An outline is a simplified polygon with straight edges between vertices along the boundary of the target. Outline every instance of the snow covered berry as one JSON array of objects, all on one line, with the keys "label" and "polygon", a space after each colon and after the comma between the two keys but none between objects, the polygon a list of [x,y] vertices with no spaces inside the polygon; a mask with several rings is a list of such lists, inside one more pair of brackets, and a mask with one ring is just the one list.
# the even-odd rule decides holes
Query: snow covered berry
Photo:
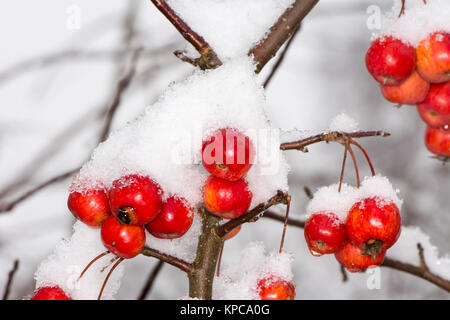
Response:
[{"label": "snow covered berry", "polygon": [[99,227],[107,219],[110,214],[110,210],[109,203],[108,199],[104,190],[85,190],[87,191],[78,192],[72,191],[69,195],[67,204],[69,209],[74,216],[81,221],[86,224],[92,227]]},{"label": "snow covered berry", "polygon": [[62,289],[56,286],[47,286],[45,287],[41,287],[37,290],[36,290],[31,298],[31,300],[72,300]]},{"label": "snow covered berry", "polygon": [[108,250],[117,256],[127,259],[132,258],[141,253],[145,243],[145,231],[142,226],[136,225],[122,224],[115,216],[110,216],[103,224],[101,228],[101,238],[103,243],[107,250]]},{"label": "snow covered berry", "polygon": [[235,129],[228,128],[215,131],[209,140],[203,142],[202,149],[202,161],[203,165],[208,172],[216,177],[231,181],[236,181],[244,177],[251,167],[253,163],[255,155],[255,151],[254,146],[249,137]]},{"label": "snow covered berry", "polygon": [[362,200],[353,205],[348,214],[345,225],[348,239],[355,246],[363,250],[364,254],[375,256],[382,253],[396,242],[401,232],[401,217],[398,207],[391,201],[378,197],[370,197]]},{"label": "snow covered berry", "polygon": [[338,262],[342,265],[350,272],[354,273],[359,272],[368,268],[372,266],[377,266],[383,263],[386,253],[385,249],[375,256],[365,254],[362,249],[354,245],[349,242],[348,241],[342,249],[335,253],[335,256]]},{"label": "snow covered berry", "polygon": [[170,196],[163,205],[162,211],[156,218],[146,225],[148,232],[157,238],[166,239],[172,239],[179,238],[185,234],[188,231],[192,224],[194,216],[193,208],[189,206],[186,200],[183,198],[175,196]]},{"label": "snow covered berry", "polygon": [[214,215],[227,219],[232,219],[240,216],[246,212],[251,204],[252,194],[249,189],[248,184],[245,180],[241,179],[235,182],[233,182],[221,179],[211,175],[206,181],[203,188],[203,198],[206,209]]},{"label": "snow covered berry", "polygon": [[408,78],[413,72],[415,68],[415,51],[413,47],[398,39],[396,39],[390,36],[379,38],[372,42],[366,54],[366,66],[371,75],[380,83],[384,85],[398,85]]},{"label": "snow covered berry", "polygon": [[123,224],[132,224],[143,225],[153,220],[161,211],[163,202],[162,197],[163,191],[157,183],[148,177],[137,175],[127,175],[113,182],[113,186],[109,191],[109,198],[112,214],[118,218]]},{"label": "snow covered berry", "polygon": [[327,212],[322,212],[318,213],[314,213],[306,220],[304,231],[304,235],[309,249],[312,255],[316,256],[320,256],[324,254],[331,254],[341,249],[344,245],[346,241],[346,236],[345,225],[335,214]]},{"label": "snow covered berry", "polygon": [[272,277],[265,278],[258,281],[257,288],[259,296],[263,300],[293,300],[295,297],[295,285],[291,282],[286,281],[281,279],[277,277],[271,276]]}]

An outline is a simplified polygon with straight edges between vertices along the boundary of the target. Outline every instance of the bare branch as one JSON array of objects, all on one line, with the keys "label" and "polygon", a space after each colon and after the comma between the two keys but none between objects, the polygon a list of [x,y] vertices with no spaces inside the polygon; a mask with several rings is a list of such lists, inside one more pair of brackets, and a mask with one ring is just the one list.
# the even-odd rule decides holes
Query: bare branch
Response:
[{"label": "bare branch", "polygon": [[301,28],[300,24],[297,29],[294,32],[286,44],[285,48],[284,48],[279,57],[277,61],[273,67],[270,73],[266,79],[263,85],[264,88],[267,88],[274,75],[277,71],[283,62],[286,54],[291,44],[295,38],[295,37]]},{"label": "bare branch", "polygon": [[[264,213],[263,217],[278,221],[284,223],[285,219],[285,217],[280,214],[276,213],[272,211],[269,210],[265,212]],[[287,223],[287,224],[291,226],[295,226],[300,228],[304,228],[305,222],[303,221],[292,218],[288,218]]]},{"label": "bare branch", "polygon": [[272,206],[278,204],[286,204],[287,206],[288,200],[288,194],[281,191],[278,191],[276,195],[271,198],[266,202],[258,205],[243,215],[215,228],[215,232],[219,237],[223,237],[232,230],[237,227],[245,223],[249,222],[253,222],[257,220],[257,216]]},{"label": "bare branch", "polygon": [[174,266],[187,273],[189,273],[192,269],[192,268],[191,264],[187,262],[172,256],[162,253],[157,250],[153,249],[149,247],[144,247],[142,254],[146,256],[153,257],[154,257],[165,262]]},{"label": "bare branch", "polygon": [[289,150],[297,150],[307,152],[306,147],[312,144],[320,142],[333,142],[331,141],[342,143],[345,137],[356,138],[369,137],[373,137],[377,136],[384,137],[390,136],[390,133],[383,131],[369,131],[349,132],[351,133],[333,131],[333,132],[324,133],[309,137],[298,141],[282,143],[279,148],[284,151]]},{"label": "bare branch", "polygon": [[270,29],[269,34],[260,43],[250,50],[249,55],[253,55],[254,59],[257,65],[255,73],[259,73],[269,60],[274,57],[276,53],[283,44],[293,33],[298,27],[303,19],[320,0],[296,0],[294,4],[284,12],[284,13]]},{"label": "bare branch", "polygon": [[206,41],[204,38],[199,35],[188,26],[174,11],[167,3],[165,0],[151,0],[152,2],[160,11],[174,26],[186,40],[192,44],[196,50],[200,53],[201,57],[196,62],[198,66],[202,69],[212,69],[216,68],[222,64],[222,63],[214,51]]},{"label": "bare branch", "polygon": [[151,273],[150,274],[144,287],[143,287],[141,292],[138,298],[138,300],[145,300],[146,297],[151,290],[153,286],[154,282],[159,274],[164,264],[163,260],[159,260],[155,267],[153,268]]},{"label": "bare branch", "polygon": [[19,260],[16,259],[14,262],[13,267],[10,271],[8,275],[8,278],[7,283],[5,287],[5,289],[2,300],[8,300],[8,299],[10,292],[10,291],[14,277],[18,269],[19,265]]}]

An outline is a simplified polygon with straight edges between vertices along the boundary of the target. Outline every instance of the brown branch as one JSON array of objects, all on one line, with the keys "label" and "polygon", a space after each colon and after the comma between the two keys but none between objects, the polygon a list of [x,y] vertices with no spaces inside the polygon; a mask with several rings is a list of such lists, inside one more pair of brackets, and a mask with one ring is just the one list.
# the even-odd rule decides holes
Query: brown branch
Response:
[{"label": "brown branch", "polygon": [[299,25],[290,38],[287,42],[285,47],[281,53],[277,61],[274,65],[270,73],[266,79],[263,85],[264,88],[267,88],[274,75],[280,67],[283,62],[285,58],[285,56],[293,41],[301,28],[301,25]]},{"label": "brown branch", "polygon": [[228,233],[235,228],[245,223],[249,222],[253,222],[257,220],[257,216],[265,211],[269,208],[274,205],[281,204],[286,204],[287,206],[288,200],[288,194],[281,191],[278,191],[276,195],[271,198],[266,202],[258,205],[243,215],[237,218],[231,220],[226,223],[215,228],[215,232],[221,239]]},{"label": "brown branch", "polygon": [[196,59],[196,64],[202,69],[213,69],[223,64],[220,60],[217,55],[204,38],[199,35],[188,26],[175,12],[167,3],[165,0],[151,0],[152,2],[158,9],[174,26],[187,41],[191,43],[194,47],[200,54],[200,58]]},{"label": "brown branch", "polygon": [[[408,273],[425,280],[445,290],[445,291],[450,292],[450,280],[445,279],[431,272],[428,268],[425,261],[423,253],[423,248],[421,244],[417,244],[420,263],[420,266],[416,266],[396,260],[388,258],[386,258],[381,266],[387,267]],[[271,213],[267,212],[264,216],[284,223],[284,217],[275,213]],[[295,226],[300,228],[304,228],[304,222],[299,221],[295,220],[288,221],[288,225]]]},{"label": "brown branch", "polygon": [[296,0],[294,4],[284,12],[282,16],[278,20],[271,28],[267,36],[258,44],[250,50],[249,55],[252,55],[257,64],[255,72],[259,73],[269,60],[274,57],[279,49],[288,38],[292,35],[293,31],[297,29],[303,19],[320,0]]},{"label": "brown branch", "polygon": [[145,300],[146,297],[151,290],[153,286],[154,282],[159,274],[164,264],[163,260],[159,260],[158,262],[151,272],[147,280],[145,285],[142,289],[142,290],[138,298],[138,300]]},{"label": "brown branch", "polygon": [[333,132],[324,133],[309,137],[298,141],[282,143],[279,148],[284,151],[289,150],[297,150],[307,152],[306,147],[312,144],[320,142],[336,142],[343,143],[345,137],[356,138],[369,137],[373,137],[377,136],[384,137],[390,136],[390,133],[383,131],[369,131],[349,132],[351,133],[333,131]]},{"label": "brown branch", "polygon": [[16,259],[14,262],[13,266],[8,275],[8,278],[7,283],[5,287],[5,289],[2,300],[8,300],[8,299],[10,292],[10,291],[14,277],[18,269],[19,265],[19,260]]},{"label": "brown branch", "polygon": [[146,246],[143,250],[142,254],[149,257],[153,257],[165,262],[176,267],[185,272],[188,273],[192,270],[192,266],[191,264],[187,262],[177,258],[163,253],[159,251]]}]

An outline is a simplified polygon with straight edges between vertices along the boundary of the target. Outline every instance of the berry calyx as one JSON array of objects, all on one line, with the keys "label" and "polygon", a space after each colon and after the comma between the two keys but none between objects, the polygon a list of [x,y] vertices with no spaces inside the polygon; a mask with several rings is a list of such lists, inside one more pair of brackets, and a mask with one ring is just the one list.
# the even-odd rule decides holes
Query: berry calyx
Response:
[{"label": "berry calyx", "polygon": [[216,177],[231,181],[236,181],[244,177],[251,167],[255,157],[255,151],[254,146],[248,136],[235,129],[229,128],[225,128],[214,132],[209,140],[203,141],[202,148],[202,161],[203,165],[208,172]]},{"label": "berry calyx", "polygon": [[193,210],[184,198],[174,196],[170,196],[163,205],[161,213],[156,218],[146,225],[148,232],[157,238],[166,239],[172,239],[179,238],[187,232],[192,224],[194,216]]},{"label": "berry calyx", "polygon": [[304,230],[304,234],[307,244],[312,255],[317,256],[334,253],[342,248],[346,241],[346,234],[345,225],[335,214],[326,212],[321,212],[319,213],[313,213],[306,221]]},{"label": "berry calyx", "polygon": [[401,231],[401,217],[398,207],[392,201],[388,201],[379,197],[371,197],[362,200],[353,205],[348,214],[345,225],[348,239],[354,245],[363,250],[364,254],[375,256],[381,254],[387,249],[391,247],[397,240]]},{"label": "berry calyx", "polygon": [[161,212],[162,206],[162,191],[158,184],[148,177],[137,175],[127,175],[113,182],[113,186],[109,191],[109,200],[112,213],[115,216],[124,224],[130,224],[143,225],[153,220]]},{"label": "berry calyx", "polygon": [[80,192],[70,192],[67,203],[69,209],[74,216],[75,217],[87,225],[93,227],[97,227],[101,226],[103,222],[107,219],[110,213],[109,201],[104,190],[88,190]]},{"label": "berry calyx", "polygon": [[203,198],[206,209],[214,215],[227,219],[232,219],[240,216],[246,212],[251,204],[252,194],[248,187],[248,183],[243,179],[233,182],[221,179],[211,175],[206,181],[203,188]]},{"label": "berry calyx", "polygon": [[281,279],[277,277],[270,277],[259,280],[257,286],[258,293],[261,300],[293,300],[295,297],[295,285],[291,282],[286,281]]},{"label": "berry calyx", "polygon": [[72,300],[60,287],[54,286],[47,286],[45,287],[41,287],[36,290],[30,300]]},{"label": "berry calyx", "polygon": [[382,264],[384,260],[386,253],[384,249],[378,254],[374,256],[369,254],[364,253],[364,251],[358,247],[354,245],[349,242],[348,241],[342,249],[335,253],[335,256],[338,262],[346,268],[349,272],[354,273],[362,271],[372,266],[377,266]]},{"label": "berry calyx", "polygon": [[365,59],[367,68],[370,73],[377,81],[383,85],[398,85],[408,78],[411,75],[415,68],[415,51],[413,47],[401,41],[390,36],[379,38],[372,42],[366,54],[366,58]]},{"label": "berry calyx", "polygon": [[115,216],[110,216],[103,224],[101,228],[101,235],[102,241],[107,250],[108,250],[117,256],[123,258],[128,259],[132,258],[141,253],[145,243],[145,232],[144,228],[138,225],[132,225],[122,224]]},{"label": "berry calyx", "polygon": [[450,130],[445,131],[437,128],[427,127],[425,134],[425,144],[428,150],[433,153],[437,155],[446,157],[450,157]]},{"label": "berry calyx", "polygon": [[432,83],[442,83],[450,80],[450,33],[444,32],[435,32],[428,36],[426,39],[422,40],[416,49],[417,63],[417,67],[418,71],[424,79]]}]

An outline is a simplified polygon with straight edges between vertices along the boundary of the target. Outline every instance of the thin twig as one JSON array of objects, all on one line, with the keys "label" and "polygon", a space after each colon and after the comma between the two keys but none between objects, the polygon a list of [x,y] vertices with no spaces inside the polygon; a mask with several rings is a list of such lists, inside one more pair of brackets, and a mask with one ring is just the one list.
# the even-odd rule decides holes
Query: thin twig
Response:
[{"label": "thin twig", "polygon": [[[266,218],[267,218],[281,222],[283,222],[285,221],[285,217],[279,214],[269,210],[267,211],[265,211],[263,217]],[[305,224],[305,222],[303,221],[291,218],[288,218],[287,223],[288,225],[297,227],[302,228],[304,228]]]},{"label": "thin twig", "polygon": [[105,287],[112,273],[115,269],[124,259],[125,258],[118,258],[117,262],[114,264],[108,273],[104,281],[98,296],[98,299],[96,300],[101,300],[101,297]]},{"label": "thin twig", "polygon": [[348,150],[351,156],[353,162],[356,175],[357,187],[360,188],[360,179],[359,170],[355,154],[354,154],[353,150],[350,145],[347,139],[346,143],[346,147]]},{"label": "thin twig", "polygon": [[282,143],[279,148],[284,151],[289,150],[295,150],[304,151],[305,147],[315,143],[322,142],[342,142],[345,137],[357,138],[368,137],[374,137],[378,136],[381,137],[385,137],[390,136],[390,133],[383,131],[369,131],[349,132],[351,133],[334,131],[332,132],[324,133],[312,136],[301,140],[290,142]]},{"label": "thin twig", "polygon": [[349,142],[354,145],[358,147],[362,152],[366,159],[369,165],[372,175],[375,176],[375,170],[373,165],[368,154],[364,148],[355,140],[351,138],[349,138]]},{"label": "thin twig", "polygon": [[272,206],[278,204],[287,204],[288,198],[288,194],[278,190],[277,194],[264,203],[259,204],[251,210],[239,217],[231,220],[224,224],[220,225],[215,228],[215,232],[219,237],[223,237],[232,230],[237,227],[245,223],[249,222],[253,222],[257,220],[257,216],[265,211]]},{"label": "thin twig", "polygon": [[266,79],[263,85],[264,88],[267,88],[273,77],[277,71],[279,69],[285,58],[285,56],[293,41],[301,28],[301,23],[296,29],[290,38],[287,42],[277,61],[274,65],[270,73]]},{"label": "thin twig", "polygon": [[340,269],[342,277],[342,282],[346,282],[348,281],[348,277],[347,272],[344,266],[340,264]]},{"label": "thin twig", "polygon": [[346,161],[348,149],[348,144],[345,144],[344,147],[344,154],[343,158],[341,171],[340,175],[338,191],[339,193],[341,190],[344,174]]},{"label": "thin twig", "polygon": [[285,11],[275,24],[271,27],[269,32],[266,37],[250,50],[249,56],[252,56],[257,64],[255,72],[259,73],[269,60],[274,57],[279,49],[298,27],[303,19],[311,10],[315,6],[319,0],[296,0],[292,6]]},{"label": "thin twig", "polygon": [[304,191],[309,200],[313,199],[313,194],[309,187],[308,186],[304,186]]},{"label": "thin twig", "polygon": [[109,251],[105,251],[97,256],[88,263],[80,274],[77,281],[79,281],[94,262],[106,255],[110,253]]},{"label": "thin twig", "polygon": [[204,38],[199,35],[188,26],[175,12],[167,3],[165,0],[151,0],[152,2],[165,17],[169,20],[185,39],[193,45],[196,50],[200,53],[201,57],[197,60],[197,64],[200,68],[205,69],[213,69],[223,64],[222,63],[214,51]]},{"label": "thin twig", "polygon": [[11,288],[14,278],[15,275],[19,267],[19,261],[20,260],[16,259],[13,264],[13,266],[11,270],[10,270],[8,274],[8,279],[5,288],[2,300],[8,300]]},{"label": "thin twig", "polygon": [[159,251],[146,246],[143,250],[142,253],[143,255],[156,258],[176,267],[185,272],[188,273],[192,270],[192,268],[191,264],[185,261],[180,259],[163,253]]},{"label": "thin twig", "polygon": [[156,265],[152,270],[148,278],[144,287],[143,287],[141,292],[138,298],[138,300],[145,300],[145,299],[151,290],[152,287],[164,264],[163,260],[159,260]]},{"label": "thin twig", "polygon": [[282,253],[283,248],[284,244],[285,236],[287,228],[289,216],[290,206],[291,200],[291,196],[289,195],[288,194],[287,199],[286,210],[282,236],[280,246],[279,253]]}]

